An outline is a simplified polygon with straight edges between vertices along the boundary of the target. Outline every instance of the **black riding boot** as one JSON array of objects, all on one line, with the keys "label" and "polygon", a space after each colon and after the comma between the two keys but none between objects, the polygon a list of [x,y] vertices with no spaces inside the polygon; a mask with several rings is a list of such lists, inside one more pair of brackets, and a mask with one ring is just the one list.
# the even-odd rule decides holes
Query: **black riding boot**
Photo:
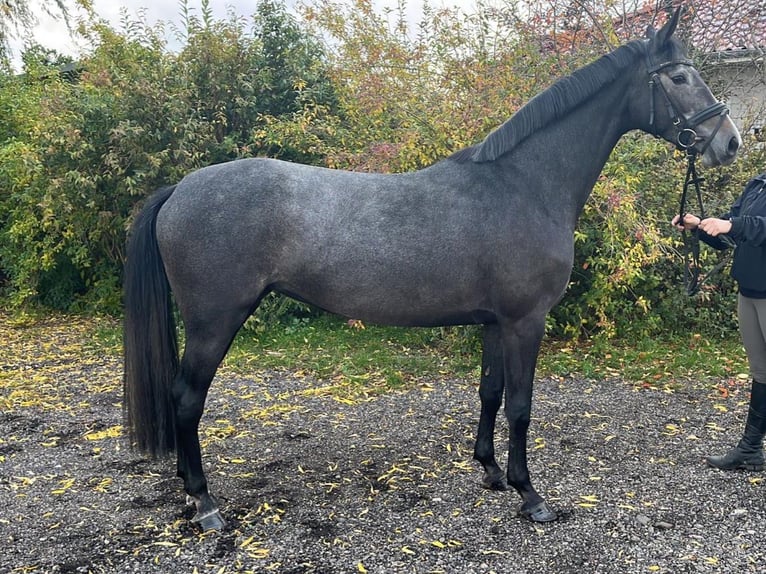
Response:
[{"label": "black riding boot", "polygon": [[763,441],[766,430],[766,384],[753,381],[748,414],[744,432],[742,437],[737,446],[724,455],[706,457],[707,464],[718,469],[727,470],[742,469],[750,471],[759,471],[764,469]]}]

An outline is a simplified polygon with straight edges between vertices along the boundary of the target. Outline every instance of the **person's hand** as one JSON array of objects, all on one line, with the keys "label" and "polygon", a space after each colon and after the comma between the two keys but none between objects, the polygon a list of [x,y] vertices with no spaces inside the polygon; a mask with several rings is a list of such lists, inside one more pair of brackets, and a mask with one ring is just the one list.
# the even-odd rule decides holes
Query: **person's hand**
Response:
[{"label": "person's hand", "polygon": [[699,223],[699,228],[709,235],[714,237],[720,234],[726,234],[731,231],[732,225],[730,221],[716,218],[706,218]]},{"label": "person's hand", "polygon": [[681,231],[685,230],[689,231],[693,230],[698,227],[701,221],[700,218],[692,214],[686,213],[683,218],[683,222],[679,221],[681,220],[680,215],[677,215],[672,219],[671,224]]}]

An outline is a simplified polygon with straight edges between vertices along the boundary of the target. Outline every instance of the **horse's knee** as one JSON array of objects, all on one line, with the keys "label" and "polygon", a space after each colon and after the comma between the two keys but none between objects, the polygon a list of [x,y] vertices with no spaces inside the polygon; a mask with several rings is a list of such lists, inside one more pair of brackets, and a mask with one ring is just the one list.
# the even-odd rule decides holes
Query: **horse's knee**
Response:
[{"label": "horse's knee", "polygon": [[529,427],[531,419],[529,406],[525,405],[510,405],[506,404],[505,410],[505,414],[509,424],[510,430],[516,434],[526,433]]},{"label": "horse's knee", "polygon": [[502,403],[502,392],[497,393],[495,392],[483,391],[480,387],[479,395],[482,408],[488,411],[496,414],[499,410]]}]

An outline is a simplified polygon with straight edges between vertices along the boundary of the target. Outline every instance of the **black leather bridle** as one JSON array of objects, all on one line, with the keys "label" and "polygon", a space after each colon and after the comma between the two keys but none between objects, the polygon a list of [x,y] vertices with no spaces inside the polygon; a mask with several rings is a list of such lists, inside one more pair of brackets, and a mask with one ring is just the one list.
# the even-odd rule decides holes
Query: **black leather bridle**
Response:
[{"label": "black leather bridle", "polygon": [[[677,59],[654,64],[647,48],[646,55],[646,64],[649,77],[650,98],[649,103],[649,131],[659,138],[655,123],[655,95],[657,91],[663,96],[668,115],[677,131],[675,143],[679,149],[703,155],[719,130],[729,113],[729,109],[724,102],[717,101],[688,118],[684,118],[682,114],[678,112],[678,107],[674,102],[673,96],[662,83],[658,72],[668,67],[677,65],[692,66],[691,60],[685,59]],[[695,130],[701,123],[713,117],[719,117],[719,121],[699,153],[694,149],[694,145],[701,139]]]},{"label": "black leather bridle", "polygon": [[[659,71],[671,66],[679,65],[692,66],[691,60],[685,59],[670,60],[657,64],[653,63],[647,46],[646,55],[646,63],[649,80],[650,95],[649,122],[650,132],[659,137],[655,122],[655,95],[657,91],[663,95],[668,115],[676,131],[676,147],[686,153],[688,164],[679,209],[680,222],[686,213],[687,196],[690,188],[694,187],[699,209],[699,215],[701,219],[705,218],[701,192],[701,184],[705,179],[697,174],[695,161],[698,154],[703,155],[715,137],[729,113],[729,109],[724,102],[717,101],[686,119],[678,111],[678,106],[674,104],[673,97],[661,82]],[[696,294],[701,286],[721,265],[720,264],[700,281],[700,247],[698,233],[696,229],[689,236],[683,231],[686,292],[689,296]],[[694,129],[703,122],[714,117],[720,118],[713,131],[699,151],[693,146],[702,139]]]}]

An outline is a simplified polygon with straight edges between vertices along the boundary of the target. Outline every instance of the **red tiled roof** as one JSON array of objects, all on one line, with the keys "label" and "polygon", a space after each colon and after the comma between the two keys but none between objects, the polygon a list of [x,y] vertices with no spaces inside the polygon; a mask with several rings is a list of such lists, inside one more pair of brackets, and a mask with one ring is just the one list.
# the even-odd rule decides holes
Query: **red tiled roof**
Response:
[{"label": "red tiled roof", "polygon": [[[696,49],[707,53],[737,50],[749,50],[766,48],[766,0],[672,0],[672,8],[682,3],[688,8],[680,27],[690,43]],[[658,2],[649,0],[639,8],[614,22],[616,32],[622,38],[636,37],[639,30],[651,24],[658,28],[668,18],[664,8],[657,8]]]},{"label": "red tiled roof", "polygon": [[693,3],[692,18],[689,29],[691,33],[690,41],[696,48],[709,52],[762,48],[766,47],[766,0],[698,0]]}]

